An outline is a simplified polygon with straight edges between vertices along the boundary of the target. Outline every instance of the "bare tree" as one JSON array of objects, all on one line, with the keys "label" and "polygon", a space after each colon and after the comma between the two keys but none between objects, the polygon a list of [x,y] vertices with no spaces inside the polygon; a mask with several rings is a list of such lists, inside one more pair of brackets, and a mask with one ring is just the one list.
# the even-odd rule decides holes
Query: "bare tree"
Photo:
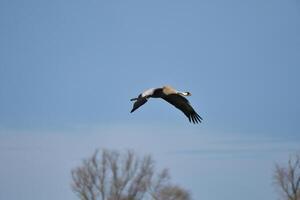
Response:
[{"label": "bare tree", "polygon": [[71,187],[81,200],[146,200],[150,199],[157,200],[190,200],[190,196],[188,192],[178,186],[172,185],[170,183],[170,176],[168,170],[164,169],[161,173],[155,174],[154,169],[154,162],[150,155],[140,158],[132,151],[128,151],[124,154],[114,151],[102,150],[101,152],[97,151],[89,158],[83,161],[82,165],[72,170],[72,182]]},{"label": "bare tree", "polygon": [[185,200],[190,199],[190,196],[188,192],[178,186],[174,186],[170,185],[171,186],[166,186],[161,188],[156,195],[156,198],[153,199],[160,200]]},{"label": "bare tree", "polygon": [[287,167],[283,167],[277,164],[275,170],[274,177],[275,183],[285,199],[290,200],[300,200],[300,154],[292,156],[289,160]]}]

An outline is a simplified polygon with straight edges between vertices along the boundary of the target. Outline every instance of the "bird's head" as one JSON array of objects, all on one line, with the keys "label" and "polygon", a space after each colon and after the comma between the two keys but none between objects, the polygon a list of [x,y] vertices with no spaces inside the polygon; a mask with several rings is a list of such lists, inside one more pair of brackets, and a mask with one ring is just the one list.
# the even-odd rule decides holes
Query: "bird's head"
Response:
[{"label": "bird's head", "polygon": [[193,95],[189,92],[179,92],[177,93],[183,96],[189,96]]},{"label": "bird's head", "polygon": [[186,94],[186,96],[190,96],[193,95],[189,92],[185,92]]}]

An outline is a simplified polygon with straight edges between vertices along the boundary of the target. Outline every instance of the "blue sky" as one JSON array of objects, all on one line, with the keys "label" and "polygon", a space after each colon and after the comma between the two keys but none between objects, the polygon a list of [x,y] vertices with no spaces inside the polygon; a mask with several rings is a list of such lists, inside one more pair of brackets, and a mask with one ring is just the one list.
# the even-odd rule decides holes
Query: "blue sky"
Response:
[{"label": "blue sky", "polygon": [[[0,1],[0,149],[0,158],[6,164],[1,166],[0,197],[14,199],[60,199],[75,199],[69,187],[70,170],[99,147],[124,149],[132,148],[145,153],[151,153],[160,166],[170,168],[175,181],[188,188],[196,199],[238,199],[242,194],[246,199],[272,199],[276,198],[271,181],[274,162],[285,162],[290,154],[299,151],[300,138],[299,133],[300,95],[299,91],[300,59],[300,2],[296,0],[208,1],[95,1],[7,1]],[[129,99],[148,88],[161,86],[169,83],[180,90],[189,91],[193,94],[189,100],[205,121],[200,125],[190,125],[184,115],[164,102],[153,100],[133,114],[129,113],[132,105]],[[221,192],[211,194],[217,182]],[[15,187],[20,193],[11,194]],[[233,186],[240,187],[238,194]],[[59,177],[59,182],[52,177]],[[155,144],[148,145],[149,140]],[[18,181],[22,177],[25,181]]]}]

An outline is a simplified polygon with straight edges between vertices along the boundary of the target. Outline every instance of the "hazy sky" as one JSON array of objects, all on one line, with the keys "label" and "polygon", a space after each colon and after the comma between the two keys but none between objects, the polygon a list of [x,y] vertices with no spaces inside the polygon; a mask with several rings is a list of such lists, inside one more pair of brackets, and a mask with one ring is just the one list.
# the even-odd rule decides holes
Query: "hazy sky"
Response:
[{"label": "hazy sky", "polygon": [[[238,200],[242,195],[244,200],[263,199],[273,199],[277,197],[272,185],[272,172],[275,162],[285,162],[291,153],[299,151],[300,139],[299,129],[300,99],[299,87],[300,83],[300,2],[296,0],[247,0],[151,1],[103,1],[99,0],[77,1],[35,1],[1,0],[0,6],[0,199],[75,199],[69,186],[71,181],[70,170],[78,165],[82,159],[90,155],[94,149],[104,147],[122,150],[130,148],[142,153],[150,153],[161,167],[170,167],[174,181],[190,190],[194,198],[212,200],[227,199]],[[133,114],[129,113],[132,105],[129,99],[136,96],[145,89],[169,84],[180,90],[189,91],[193,94],[189,99],[196,110],[205,119],[201,125],[190,124],[183,114],[160,100],[152,100]]]}]

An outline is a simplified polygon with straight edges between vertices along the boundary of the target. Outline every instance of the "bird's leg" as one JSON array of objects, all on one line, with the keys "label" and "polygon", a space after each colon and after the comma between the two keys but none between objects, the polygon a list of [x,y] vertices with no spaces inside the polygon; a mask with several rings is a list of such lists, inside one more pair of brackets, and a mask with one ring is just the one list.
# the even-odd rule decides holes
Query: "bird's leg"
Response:
[{"label": "bird's leg", "polygon": [[139,98],[133,98],[131,99],[129,100],[131,101],[135,101]]}]

